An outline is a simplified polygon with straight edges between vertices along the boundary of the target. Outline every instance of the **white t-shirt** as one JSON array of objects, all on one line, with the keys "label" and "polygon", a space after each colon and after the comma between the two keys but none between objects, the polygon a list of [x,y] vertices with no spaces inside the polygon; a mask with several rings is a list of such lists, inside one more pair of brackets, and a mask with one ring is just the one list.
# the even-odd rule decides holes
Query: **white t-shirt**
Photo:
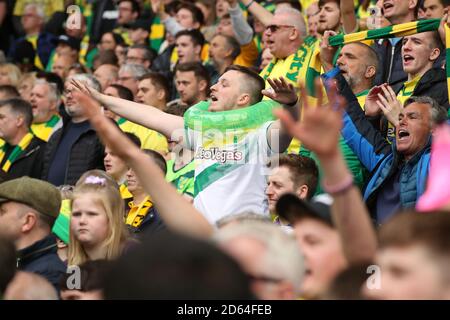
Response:
[{"label": "white t-shirt", "polygon": [[207,219],[211,224],[228,215],[249,212],[269,216],[267,196],[265,194],[267,183],[267,170],[266,165],[268,160],[274,153],[271,149],[267,140],[267,130],[274,121],[268,121],[258,128],[237,138],[228,139],[216,132],[202,134],[186,127],[187,146],[195,151],[196,168],[195,173],[195,192],[194,205]]}]

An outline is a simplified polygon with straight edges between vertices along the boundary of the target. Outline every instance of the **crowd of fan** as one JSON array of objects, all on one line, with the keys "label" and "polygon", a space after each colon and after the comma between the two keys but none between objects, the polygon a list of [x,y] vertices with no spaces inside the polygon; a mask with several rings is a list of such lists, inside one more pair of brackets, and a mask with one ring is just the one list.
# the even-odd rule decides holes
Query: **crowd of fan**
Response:
[{"label": "crowd of fan", "polygon": [[[445,24],[450,24],[448,0],[116,0],[0,0],[0,299],[450,299],[450,193],[448,189],[450,145],[448,86],[446,73]],[[399,37],[360,41],[332,47],[330,37],[402,24],[425,19],[441,19],[439,29]]]}]

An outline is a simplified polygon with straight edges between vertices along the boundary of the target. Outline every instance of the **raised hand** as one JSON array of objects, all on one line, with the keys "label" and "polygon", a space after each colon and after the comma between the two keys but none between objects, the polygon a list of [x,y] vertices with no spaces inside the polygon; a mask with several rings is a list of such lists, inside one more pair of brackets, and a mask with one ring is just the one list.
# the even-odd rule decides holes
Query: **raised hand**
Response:
[{"label": "raised hand", "polygon": [[395,126],[399,123],[399,116],[402,111],[403,107],[401,103],[397,98],[396,94],[390,86],[385,85],[381,87],[383,94],[379,93],[378,96],[379,100],[375,101],[390,123],[391,123]]},{"label": "raised hand", "polygon": [[100,92],[89,86],[85,83],[74,79],[71,79],[70,83],[75,91],[81,92],[88,96],[89,96],[98,101],[100,101],[101,95],[102,95]]},{"label": "raised hand", "polygon": [[290,135],[298,139],[309,149],[317,154],[319,158],[334,156],[338,150],[338,142],[340,135],[340,131],[342,127],[342,115],[345,105],[345,99],[337,94],[336,84],[331,84],[328,95],[329,101],[328,105],[322,106],[321,85],[318,79],[315,84],[318,95],[318,100],[317,107],[309,106],[307,102],[307,94],[305,89],[301,87],[301,100],[303,105],[301,112],[303,119],[300,121],[295,121],[286,109],[278,109],[273,112],[280,120]]},{"label": "raised hand", "polygon": [[262,94],[275,101],[281,104],[292,105],[296,103],[298,99],[297,94],[293,85],[289,83],[282,77],[278,79],[274,78],[275,79],[268,79],[268,83],[271,85],[271,89],[262,90]]},{"label": "raised hand", "polygon": [[333,68],[333,59],[337,51],[337,47],[330,46],[329,43],[329,37],[337,35],[337,33],[333,31],[327,30],[329,31],[325,31],[324,35],[320,44],[320,56],[321,62],[326,72]]},{"label": "raised hand", "polygon": [[367,116],[377,116],[381,114],[382,112],[380,108],[377,103],[377,102],[379,100],[378,93],[379,95],[382,91],[382,86],[374,86],[369,92],[366,98],[364,109],[366,117]]}]

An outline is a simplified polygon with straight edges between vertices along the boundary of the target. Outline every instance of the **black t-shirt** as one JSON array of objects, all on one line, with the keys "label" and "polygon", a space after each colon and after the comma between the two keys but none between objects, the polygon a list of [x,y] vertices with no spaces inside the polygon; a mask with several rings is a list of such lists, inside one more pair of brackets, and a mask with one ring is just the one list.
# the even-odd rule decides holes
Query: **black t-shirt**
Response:
[{"label": "black t-shirt", "polygon": [[383,223],[401,208],[400,195],[400,178],[402,167],[400,167],[395,174],[392,175],[385,183],[381,189],[378,195],[376,203],[376,215],[377,223]]}]

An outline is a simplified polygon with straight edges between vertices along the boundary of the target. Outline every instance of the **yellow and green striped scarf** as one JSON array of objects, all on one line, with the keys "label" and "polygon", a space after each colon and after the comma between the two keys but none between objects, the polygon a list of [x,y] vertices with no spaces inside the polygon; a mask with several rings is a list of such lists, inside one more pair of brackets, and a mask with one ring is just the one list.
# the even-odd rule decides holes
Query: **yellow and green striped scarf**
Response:
[{"label": "yellow and green striped scarf", "polygon": [[[18,158],[29,145],[34,136],[31,132],[29,132],[23,137],[19,143],[13,150],[10,154],[5,163],[3,164],[2,169],[4,172],[8,172],[11,166]],[[2,163],[4,159],[8,145],[4,144],[0,149],[0,163]]]},{"label": "yellow and green striped scarf", "polygon": [[[387,38],[401,37],[429,31],[438,31],[441,19],[426,19],[428,20],[423,20],[390,26],[374,30],[368,30],[346,35],[340,34],[330,38],[330,45],[337,46],[354,42],[358,42],[364,40],[386,39]],[[447,77],[448,95],[450,98],[450,31],[449,27],[445,24],[446,50],[446,69]]]},{"label": "yellow and green striped scarf", "polygon": [[36,136],[40,139],[46,141],[47,143],[50,137],[53,132],[54,128],[58,123],[61,118],[57,115],[53,115],[49,121],[42,123],[36,124],[32,124],[31,129]]}]

